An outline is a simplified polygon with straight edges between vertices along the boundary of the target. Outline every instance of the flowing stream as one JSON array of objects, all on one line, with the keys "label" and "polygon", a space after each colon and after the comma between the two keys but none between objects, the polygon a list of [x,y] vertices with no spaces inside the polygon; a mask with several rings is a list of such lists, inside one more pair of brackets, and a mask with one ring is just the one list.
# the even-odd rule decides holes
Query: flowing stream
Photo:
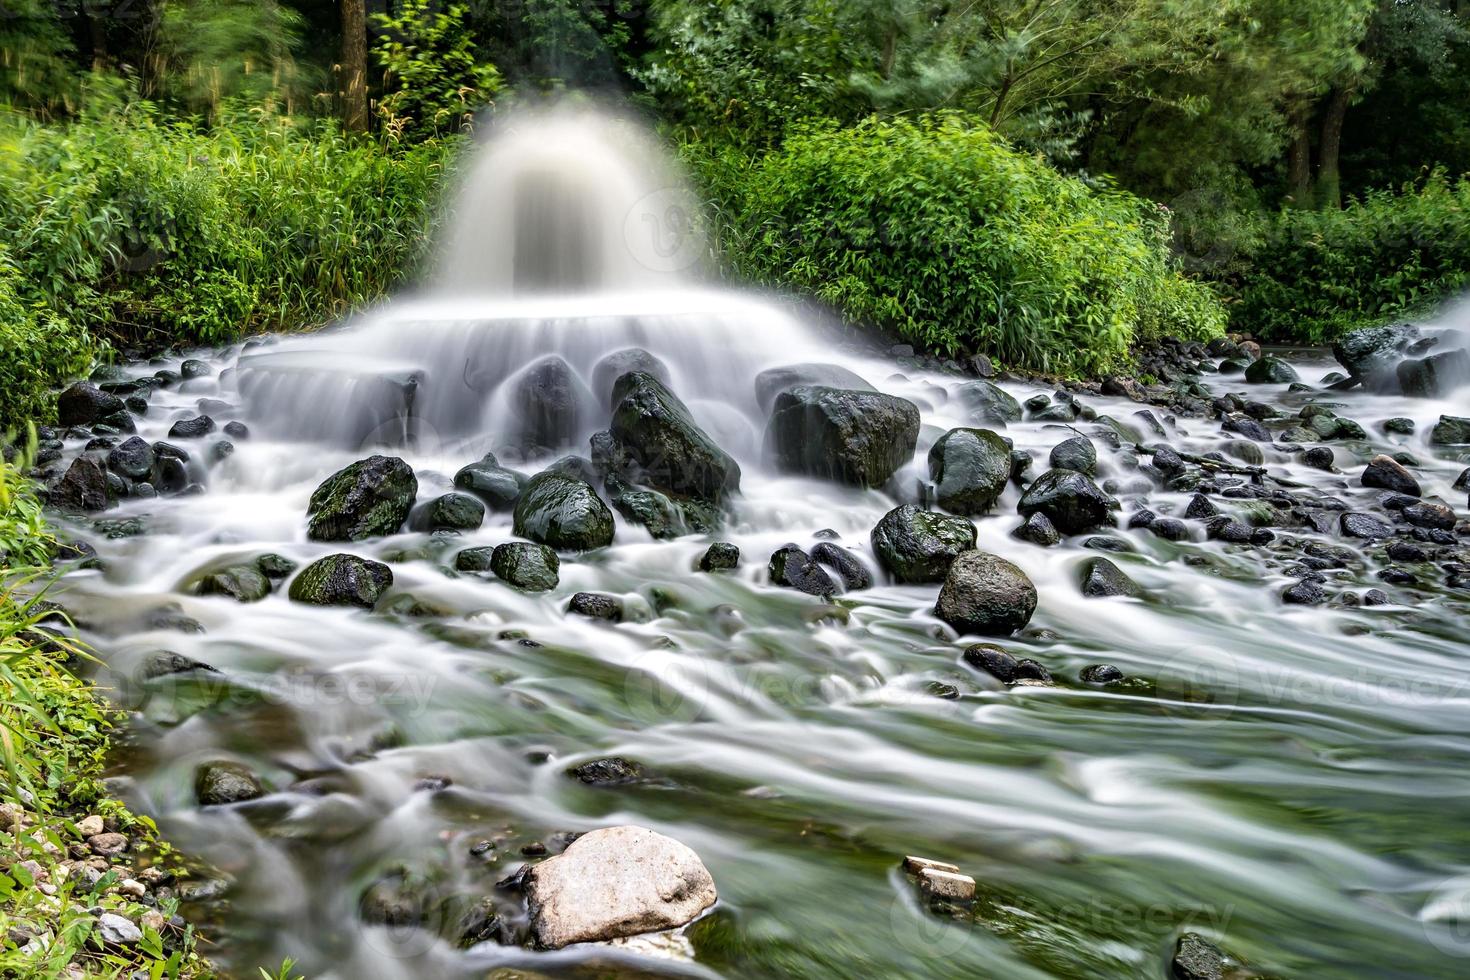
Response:
[{"label": "flowing stream", "polygon": [[[596,130],[562,119],[488,149],[484,181],[515,172],[510,199],[471,182],[442,286],[315,337],[280,338],[199,354],[210,373],[155,392],[138,431],[151,442],[199,411],[251,426],[229,456],[204,467],[211,438],[188,443],[204,492],[125,502],[75,533],[96,544],[104,569],[73,572],[60,587],[132,721],[114,769],[121,792],[221,876],[188,906],[217,944],[216,959],[242,977],[291,955],[308,978],[595,976],[1164,977],[1176,936],[1199,931],[1249,960],[1260,974],[1303,977],[1458,977],[1470,970],[1469,669],[1465,591],[1392,589],[1386,607],[1283,606],[1288,558],[1267,549],[1117,530],[1133,551],[1110,556],[1149,593],[1146,599],[1085,599],[1076,587],[1081,538],[1046,549],[1015,540],[1017,487],[979,525],[979,546],[1019,564],[1041,593],[1030,627],[1002,645],[1047,666],[1058,686],[1007,688],[960,660],[965,645],[932,614],[937,587],[879,585],[828,602],[768,584],[765,558],[788,541],[808,547],[827,531],[872,563],[868,534],[895,497],[777,473],[763,463],[756,372],[796,361],[836,362],[922,409],[919,452],[895,485],[918,488],[929,444],[948,428],[973,423],[954,391],[967,379],[863,350],[765,299],[686,284],[678,262],[626,265],[630,207],[671,208],[654,172]],[[594,364],[633,345],[659,356],[697,420],[743,467],[742,491],[719,538],[739,545],[743,564],[732,576],[692,571],[711,536],[660,542],[620,519],[611,548],[563,558],[560,587],[540,596],[449,570],[458,549],[512,540],[508,513],[456,538],[408,533],[346,546],[306,539],[307,498],[326,475],[377,450],[403,456],[418,474],[421,500],[449,490],[454,473],[488,449],[530,474],[608,424]],[[715,877],[720,903],[691,929],[696,959],[661,961],[595,945],[547,953],[489,942],[459,950],[437,920],[473,903],[558,835],[625,822],[647,826],[693,847]],[[1334,443],[1339,474],[1306,468],[1297,455],[1262,446],[1271,472],[1352,502],[1374,498],[1356,477],[1374,451],[1410,451],[1425,491],[1463,507],[1451,484],[1466,463],[1424,442],[1434,419],[1465,404],[1349,393],[1328,396],[1371,440]],[[200,568],[271,551],[301,563],[343,550],[392,563],[396,584],[375,613],[297,605],[281,591],[255,604],[185,594]],[[516,377],[546,355],[560,356],[586,384],[569,445],[515,457]],[[1141,506],[1180,516],[1189,494],[1126,491],[1138,459],[1107,449],[1103,422],[1019,422],[1004,432],[1044,466],[1050,447],[1081,430],[1100,446],[1099,479],[1118,479],[1125,514]],[[1083,398],[1144,441],[1203,455],[1236,440],[1211,419],[1145,419],[1128,399]],[[905,853],[953,862],[980,882],[972,916],[934,916],[898,867]],[[201,809],[193,797],[195,767],[215,758],[248,763],[272,792],[252,803]],[[365,923],[364,892],[399,871],[437,897],[418,926]],[[567,767],[613,754],[638,761],[660,779],[616,787],[583,786]],[[1243,391],[1292,413],[1319,394],[1206,374],[1213,391]],[[567,597],[583,589],[621,596],[629,616],[617,625],[567,615]],[[1373,557],[1331,574],[1335,591],[1380,587]],[[216,668],[148,677],[156,652],[169,651]],[[1106,688],[1079,683],[1079,670],[1109,662],[1134,681]],[[1321,351],[1290,355],[1312,387],[1337,366]],[[1379,421],[1412,417],[1419,435],[1382,435]],[[128,377],[178,367],[177,360],[126,366]],[[1047,388],[1003,383],[1020,400]],[[478,255],[486,289],[471,296]]]}]

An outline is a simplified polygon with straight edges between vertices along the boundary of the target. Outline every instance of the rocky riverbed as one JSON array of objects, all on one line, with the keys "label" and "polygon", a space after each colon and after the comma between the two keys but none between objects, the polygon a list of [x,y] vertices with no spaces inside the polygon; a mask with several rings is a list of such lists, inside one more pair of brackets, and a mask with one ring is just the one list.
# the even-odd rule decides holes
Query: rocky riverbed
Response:
[{"label": "rocky riverbed", "polygon": [[[331,442],[350,404],[324,400],[294,438],[279,430],[280,408],[242,390],[242,366],[271,342],[106,368],[60,395],[61,428],[40,432],[38,471],[75,538],[61,598],[103,660],[99,676],[135,718],[115,784],[178,843],[219,870],[191,910],[219,939],[219,959],[243,973],[292,955],[309,976],[770,975],[1450,976],[1470,951],[1455,927],[1468,895],[1457,805],[1470,744],[1463,739],[1470,576],[1468,366],[1461,335],[1403,324],[1349,336],[1330,354],[1168,343],[1142,354],[1138,376],[1057,387],[895,349],[792,364],[766,349],[764,371],[732,380],[641,348],[542,358],[516,376],[493,441],[421,432],[394,446],[377,415],[369,438]],[[707,396],[745,386],[744,400],[714,406]]]}]

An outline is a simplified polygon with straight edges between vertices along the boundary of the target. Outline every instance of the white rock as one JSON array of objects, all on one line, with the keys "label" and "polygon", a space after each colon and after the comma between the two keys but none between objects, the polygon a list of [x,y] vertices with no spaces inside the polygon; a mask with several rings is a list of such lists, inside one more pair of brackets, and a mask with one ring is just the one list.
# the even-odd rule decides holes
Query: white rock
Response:
[{"label": "white rock", "polygon": [[99,815],[88,815],[77,821],[76,824],[78,831],[83,838],[91,837],[103,833],[105,829],[103,818]]},{"label": "white rock", "polygon": [[642,827],[625,826],[596,830],[577,839],[560,855],[549,859],[529,871],[527,889],[533,934],[540,947],[556,949],[574,943],[608,940],[674,928],[686,924],[716,902],[717,894],[711,875],[693,851],[677,841]]},{"label": "white rock", "polygon": [[142,940],[142,934],[139,928],[130,920],[115,913],[104,913],[98,917],[98,928],[101,938],[105,944],[117,946],[134,944]]}]

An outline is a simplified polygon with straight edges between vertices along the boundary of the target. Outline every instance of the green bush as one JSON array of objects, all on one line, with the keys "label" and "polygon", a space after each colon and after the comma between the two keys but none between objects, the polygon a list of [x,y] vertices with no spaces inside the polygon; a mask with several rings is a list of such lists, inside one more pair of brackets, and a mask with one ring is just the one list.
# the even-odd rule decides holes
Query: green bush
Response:
[{"label": "green bush", "polygon": [[1285,211],[1268,219],[1264,239],[1252,253],[1231,312],[1233,325],[1271,341],[1321,343],[1353,328],[1424,310],[1470,285],[1470,179],[1452,180],[1438,171],[1421,183],[1396,192],[1375,191],[1351,201],[1341,210]]},{"label": "green bush", "polygon": [[7,430],[19,430],[27,419],[46,421],[54,411],[54,404],[48,396],[48,389],[87,367],[92,355],[92,344],[86,332],[42,307],[28,306],[19,295],[20,272],[10,260],[4,245],[0,243],[0,435]]},{"label": "green bush", "polygon": [[306,124],[266,113],[228,115],[212,128],[163,119],[148,103],[119,104],[67,124],[45,125],[14,115],[0,119],[0,235],[18,272],[12,286],[22,303],[57,324],[63,317],[79,344],[89,335],[117,344],[147,347],[223,343],[254,331],[322,324],[384,294],[417,266],[432,228],[438,191],[456,144],[435,142],[391,153],[372,143],[345,138],[329,123]]},{"label": "green bush", "polygon": [[714,197],[722,248],[740,274],[766,284],[812,291],[854,321],[877,324],[922,347],[948,355],[982,351],[1018,367],[1058,373],[1098,373],[1122,365],[1134,340],[1166,334],[1192,338],[1213,336],[1223,329],[1224,313],[1209,288],[1181,277],[1169,258],[1167,216],[1154,206],[1109,186],[1064,176],[1037,159],[1017,152],[992,132],[951,114],[913,120],[867,121],[849,129],[812,128],[789,135],[781,148],[753,161],[737,152],[690,145],[686,154]]},{"label": "green bush", "polygon": [[427,0],[403,0],[397,14],[373,14],[374,27],[381,33],[374,47],[374,55],[384,74],[384,93],[378,104],[385,131],[394,138],[422,139],[468,131],[474,112],[490,102],[500,87],[501,78],[497,68],[480,60],[475,53],[475,38],[467,23],[467,7],[453,4],[441,12]]}]

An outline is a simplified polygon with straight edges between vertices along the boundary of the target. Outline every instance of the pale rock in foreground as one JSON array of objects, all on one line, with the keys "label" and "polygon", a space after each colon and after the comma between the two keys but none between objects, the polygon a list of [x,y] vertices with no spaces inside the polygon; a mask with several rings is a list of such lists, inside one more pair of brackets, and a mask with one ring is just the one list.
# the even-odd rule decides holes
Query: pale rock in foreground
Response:
[{"label": "pale rock in foreground", "polygon": [[526,888],[536,944],[553,949],[576,943],[608,940],[674,928],[688,923],[717,901],[713,878],[695,853],[687,846],[643,827],[625,826],[596,830],[580,837],[561,854],[531,869]]}]

